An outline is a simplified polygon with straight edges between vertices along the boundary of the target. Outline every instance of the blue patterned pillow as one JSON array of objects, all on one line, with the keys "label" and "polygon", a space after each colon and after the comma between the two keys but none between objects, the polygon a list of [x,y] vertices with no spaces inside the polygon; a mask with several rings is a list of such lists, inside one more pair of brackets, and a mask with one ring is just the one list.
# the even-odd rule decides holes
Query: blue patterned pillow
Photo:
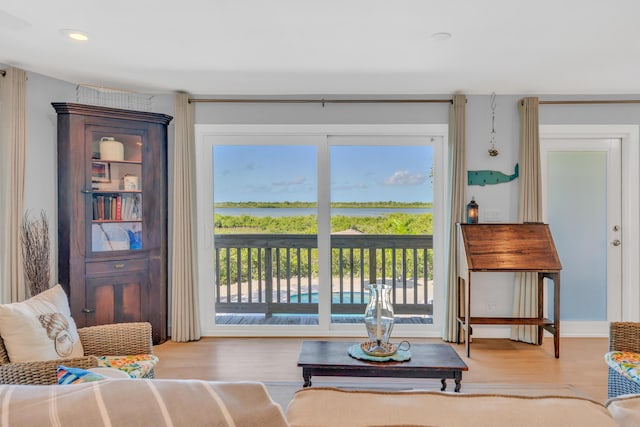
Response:
[{"label": "blue patterned pillow", "polygon": [[57,379],[59,385],[75,384],[98,381],[106,379],[106,377],[102,375],[86,370],[80,368],[68,367],[62,365],[58,365],[57,370]]}]

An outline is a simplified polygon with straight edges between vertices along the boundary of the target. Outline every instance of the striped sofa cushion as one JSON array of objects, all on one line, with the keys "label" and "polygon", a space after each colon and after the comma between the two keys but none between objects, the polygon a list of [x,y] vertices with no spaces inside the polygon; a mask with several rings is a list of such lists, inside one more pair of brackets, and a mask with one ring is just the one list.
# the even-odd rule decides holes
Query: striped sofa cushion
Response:
[{"label": "striped sofa cushion", "polygon": [[101,426],[123,426],[132,425],[157,426],[282,427],[287,426],[282,410],[269,396],[263,384],[255,382],[224,383],[195,380],[147,380],[113,379],[108,381],[102,381],[66,386],[0,385],[0,420],[3,426],[63,426],[68,427]]}]

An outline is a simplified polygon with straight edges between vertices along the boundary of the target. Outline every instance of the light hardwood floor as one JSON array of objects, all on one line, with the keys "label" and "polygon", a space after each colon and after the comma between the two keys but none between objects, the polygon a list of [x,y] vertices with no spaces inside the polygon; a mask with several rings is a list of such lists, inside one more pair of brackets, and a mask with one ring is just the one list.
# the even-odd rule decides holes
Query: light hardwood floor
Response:
[{"label": "light hardwood floor", "polygon": [[[471,346],[471,358],[466,358],[464,345],[452,345],[470,369],[463,373],[463,390],[465,384],[560,385],[570,385],[584,396],[600,402],[607,401],[607,367],[603,359],[608,347],[607,338],[562,338],[560,348],[560,359],[554,359],[553,339],[547,337],[541,346],[514,342],[507,339],[475,339]],[[161,359],[156,371],[158,378],[200,379],[226,381],[302,381],[300,368],[296,366],[301,342],[312,338],[204,338],[196,342],[180,343],[169,341],[154,347],[154,353]],[[413,343],[443,342],[438,339],[412,339]],[[330,340],[357,341],[353,339],[327,338]]]}]

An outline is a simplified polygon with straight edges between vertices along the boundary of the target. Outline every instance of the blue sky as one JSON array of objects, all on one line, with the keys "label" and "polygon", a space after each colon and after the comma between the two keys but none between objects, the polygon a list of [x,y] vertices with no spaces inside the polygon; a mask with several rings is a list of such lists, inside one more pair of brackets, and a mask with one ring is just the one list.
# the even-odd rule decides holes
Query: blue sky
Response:
[{"label": "blue sky", "polygon": [[[279,201],[296,201],[315,202],[317,198],[317,185],[318,179],[315,146],[214,146],[214,202]],[[430,175],[433,153],[431,146],[332,146],[330,150],[331,156],[331,200],[335,202],[397,201],[404,202],[433,202],[433,193]]]}]

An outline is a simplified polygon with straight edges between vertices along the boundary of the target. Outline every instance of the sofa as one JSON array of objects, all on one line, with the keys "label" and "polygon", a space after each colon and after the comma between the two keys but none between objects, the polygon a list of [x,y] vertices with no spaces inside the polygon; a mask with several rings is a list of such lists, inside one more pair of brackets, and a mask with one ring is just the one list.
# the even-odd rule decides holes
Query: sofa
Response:
[{"label": "sofa", "polygon": [[429,426],[448,427],[550,427],[554,426],[607,427],[640,427],[640,395],[628,395],[609,400],[606,405],[584,398],[553,396],[532,397],[511,395],[449,393],[425,391],[400,391],[344,390],[329,388],[311,388],[297,391],[287,410],[287,420],[292,427],[318,427],[322,426],[341,427],[425,427]]},{"label": "sofa", "polygon": [[215,382],[196,380],[113,379],[72,385],[0,385],[0,419],[3,426],[31,426],[50,425],[75,427],[88,425],[141,426],[288,427],[383,427],[424,427],[428,426],[457,427],[509,426],[526,427],[540,426],[627,427],[640,426],[640,395],[625,395],[610,400],[604,405],[588,399],[573,397],[533,397],[417,391],[395,391],[391,392],[313,387],[297,391],[287,408],[282,408],[273,401],[264,385],[257,382]]}]

